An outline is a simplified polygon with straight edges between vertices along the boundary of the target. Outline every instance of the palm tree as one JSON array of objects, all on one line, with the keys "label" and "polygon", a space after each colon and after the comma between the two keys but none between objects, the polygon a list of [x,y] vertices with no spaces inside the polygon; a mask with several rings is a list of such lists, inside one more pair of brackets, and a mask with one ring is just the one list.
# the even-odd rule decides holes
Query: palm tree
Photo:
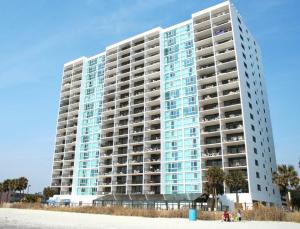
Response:
[{"label": "palm tree", "polygon": [[297,172],[293,166],[291,165],[279,165],[276,172],[275,171],[272,175],[273,182],[277,184],[282,194],[286,196],[287,203],[289,210],[291,205],[290,194],[290,190],[295,189],[298,187],[299,183],[299,178]]},{"label": "palm tree", "polygon": [[28,179],[25,177],[21,177],[17,179],[18,181],[18,186],[17,190],[20,191],[20,194],[22,190],[24,194],[24,190],[26,190],[28,185]]},{"label": "palm tree", "polygon": [[217,197],[219,194],[223,194],[223,184],[225,175],[223,170],[221,168],[215,167],[210,167],[206,172],[206,176],[207,182],[205,188],[205,190],[207,193],[212,195],[212,206],[211,204],[212,210],[217,208]]},{"label": "palm tree", "polygon": [[13,193],[14,192],[17,190],[19,183],[18,185],[18,180],[16,179],[12,179],[10,183],[10,189]]},{"label": "palm tree", "polygon": [[242,172],[243,171],[237,170],[233,171],[232,171],[225,176],[225,182],[232,191],[236,193],[236,203],[239,203],[239,197],[238,192],[243,189],[247,187],[248,184]]},{"label": "palm tree", "polygon": [[0,182],[0,203],[2,203],[2,195],[4,191],[4,187],[3,183]]},{"label": "palm tree", "polygon": [[11,187],[11,182],[13,182],[9,179],[5,179],[7,180],[4,180],[3,185],[3,191],[7,193],[6,198],[6,202],[8,202],[10,189]]},{"label": "palm tree", "polygon": [[55,190],[48,186],[47,188],[46,186],[43,190],[43,195],[46,199],[50,199],[48,198],[54,196],[55,192]]}]

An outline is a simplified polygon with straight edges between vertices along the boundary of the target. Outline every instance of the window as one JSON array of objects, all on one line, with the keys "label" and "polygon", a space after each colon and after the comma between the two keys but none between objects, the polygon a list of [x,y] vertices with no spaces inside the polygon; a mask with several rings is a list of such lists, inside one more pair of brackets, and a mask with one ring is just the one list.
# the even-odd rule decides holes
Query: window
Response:
[{"label": "window", "polygon": [[243,44],[241,42],[241,47],[242,47],[244,51],[245,49],[245,48]]},{"label": "window", "polygon": [[249,101],[249,108],[252,109],[252,105]]},{"label": "window", "polygon": [[259,180],[260,176],[259,172],[256,172],[256,178],[258,178]]},{"label": "window", "polygon": [[255,129],[254,125],[251,125],[251,128],[254,132],[255,130]]},{"label": "window", "polygon": [[253,114],[250,113],[250,117],[253,121],[254,119],[254,118]]},{"label": "window", "polygon": [[257,143],[256,142],[256,138],[257,137],[253,136],[252,137],[253,142]]},{"label": "window", "polygon": [[257,148],[254,147],[254,153],[257,154]]},{"label": "window", "polygon": [[255,159],[255,165],[258,166],[259,164],[258,165],[258,160]]},{"label": "window", "polygon": [[244,41],[244,39],[242,35],[240,35],[241,40]]},{"label": "window", "polygon": [[244,66],[247,70],[247,65],[244,61]]},{"label": "window", "polygon": [[249,82],[246,82],[247,87],[250,89],[250,85]]},{"label": "window", "polygon": [[246,56],[244,52],[242,54],[244,58],[245,60],[246,58]]},{"label": "window", "polygon": [[245,75],[248,79],[249,77],[249,76],[247,72],[245,72]]},{"label": "window", "polygon": [[265,187],[265,190],[268,191],[268,189],[269,188]]},{"label": "window", "polygon": [[239,23],[241,23],[241,21],[239,17],[237,17]]},{"label": "window", "polygon": [[244,31],[242,29],[239,25],[239,29],[242,33]]},{"label": "window", "polygon": [[251,99],[251,95],[248,91],[247,95],[248,94],[249,99]]},{"label": "window", "polygon": [[261,191],[261,185],[257,184],[257,190],[260,191]]},{"label": "window", "polygon": [[175,193],[177,192],[177,186],[172,186],[172,192]]}]

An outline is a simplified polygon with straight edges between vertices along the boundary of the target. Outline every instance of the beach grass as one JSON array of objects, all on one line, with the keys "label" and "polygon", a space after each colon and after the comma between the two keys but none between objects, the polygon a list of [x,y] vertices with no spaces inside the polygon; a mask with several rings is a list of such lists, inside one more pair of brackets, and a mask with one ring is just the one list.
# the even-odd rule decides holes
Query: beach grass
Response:
[{"label": "beach grass", "polygon": [[[12,208],[55,211],[71,212],[80,213],[101,214],[121,216],[135,216],[146,217],[159,218],[157,217],[166,218],[188,218],[188,209],[178,210],[162,210],[139,208],[131,208],[119,206],[107,207],[85,206],[50,206],[38,203],[14,203],[10,204],[4,204],[0,205],[0,207]],[[278,208],[260,205],[250,210],[246,210],[242,211],[243,220],[254,221],[277,221],[296,222],[300,223],[300,211],[288,212]],[[222,220],[223,212],[198,211],[198,219],[203,220]],[[231,213],[235,215],[236,211]]]}]

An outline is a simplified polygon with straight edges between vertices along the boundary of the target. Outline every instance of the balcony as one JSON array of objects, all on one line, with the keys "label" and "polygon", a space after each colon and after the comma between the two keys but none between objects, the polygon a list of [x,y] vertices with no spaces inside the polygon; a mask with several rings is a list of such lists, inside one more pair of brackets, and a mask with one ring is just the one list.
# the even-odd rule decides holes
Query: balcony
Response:
[{"label": "balcony", "polygon": [[53,182],[52,181],[51,186],[56,187],[61,186],[61,183],[55,182]]},{"label": "balcony", "polygon": [[243,147],[237,147],[239,146],[235,147],[227,148],[227,150],[224,150],[223,153],[225,156],[230,155],[234,156],[240,154],[244,154],[246,153],[244,145]]},{"label": "balcony", "polygon": [[203,85],[202,84],[201,89],[205,90],[203,89],[208,89],[216,87],[216,83],[210,83],[208,84]]},{"label": "balcony", "polygon": [[224,74],[234,72],[238,69],[235,67],[231,67],[233,68],[227,68],[219,71],[218,74]]},{"label": "balcony", "polygon": [[238,78],[236,77],[234,78],[223,80],[219,83],[222,85],[232,84],[230,83],[238,82]]},{"label": "balcony", "polygon": [[212,15],[212,18],[217,18],[222,16],[225,15],[229,14],[229,10],[225,10],[220,12],[219,12]]},{"label": "balcony", "polygon": [[217,109],[218,107],[218,103],[214,103],[212,104],[208,104],[203,106],[202,109],[204,111],[208,110]]},{"label": "balcony", "polygon": [[224,118],[227,118],[225,119],[229,118],[233,118],[240,117],[242,113],[241,110],[235,110],[233,111],[229,111],[224,113]]},{"label": "balcony", "polygon": [[237,167],[246,166],[246,159],[229,159],[229,161],[227,162],[225,162],[225,167]]},{"label": "balcony", "polygon": [[72,186],[72,183],[70,182],[62,182],[62,185],[60,186]]},{"label": "balcony", "polygon": [[132,112],[131,110],[131,114],[139,114],[144,112],[144,107],[142,108],[135,108]]},{"label": "balcony", "polygon": [[145,138],[145,140],[143,141],[148,142],[155,142],[153,141],[158,142],[160,141],[160,136],[154,136],[156,137]]},{"label": "balcony", "polygon": [[63,165],[63,169],[73,169],[74,165]]},{"label": "balcony", "polygon": [[223,125],[223,129],[226,130],[242,129],[243,128],[243,124],[242,121],[240,121],[236,122],[226,123],[224,127]]},{"label": "balcony", "polygon": [[203,144],[208,145],[213,144],[217,144],[221,143],[221,141],[220,137],[208,137],[203,141],[202,142]]},{"label": "balcony", "polygon": [[224,107],[236,105],[240,104],[241,100],[240,102],[240,99],[231,99],[233,100],[224,101]]},{"label": "balcony", "polygon": [[216,132],[220,131],[220,126],[218,125],[214,125],[212,126],[207,126],[203,128],[203,133],[207,133]]},{"label": "balcony", "polygon": [[152,152],[160,151],[161,147],[160,149],[160,146],[152,146],[148,148],[145,148],[145,152],[151,153]]},{"label": "balcony", "polygon": [[226,26],[228,27],[223,27],[215,29],[214,32],[214,36],[218,36],[226,33],[227,32],[233,31],[232,30],[230,26]]},{"label": "balcony", "polygon": [[113,146],[113,142],[112,141],[105,143],[101,144],[101,147],[108,147]]},{"label": "balcony", "polygon": [[223,92],[223,96],[231,95],[234,94],[239,93],[239,88],[235,88],[231,89],[225,90]]},{"label": "balcony", "polygon": [[202,100],[209,100],[215,98],[217,98],[217,93],[213,93],[211,94],[207,94],[202,96]]},{"label": "balcony", "polygon": [[114,127],[114,126],[113,122],[112,124],[104,125],[101,127],[104,129],[109,129]]},{"label": "balcony", "polygon": [[227,135],[227,137],[223,139],[225,143],[226,142],[229,142],[242,141],[244,140],[244,138],[243,134],[238,134],[240,135]]},{"label": "balcony", "polygon": [[143,117],[141,118],[134,118],[133,121],[129,122],[132,124],[136,124],[140,123],[140,124],[144,122],[144,118]]},{"label": "balcony", "polygon": [[63,168],[60,166],[53,166],[53,170],[61,170]]},{"label": "balcony", "polygon": [[206,151],[202,153],[202,157],[218,157],[222,155],[221,150],[221,148],[217,148],[213,150],[206,150]]},{"label": "balcony", "polygon": [[209,169],[207,168],[213,167],[222,168],[223,164],[222,166],[222,160],[220,159],[216,160],[208,160],[204,163],[202,168],[205,169]]},{"label": "balcony", "polygon": [[218,121],[219,119],[219,114],[214,114],[210,115],[207,115],[202,118],[202,122],[207,122]]}]

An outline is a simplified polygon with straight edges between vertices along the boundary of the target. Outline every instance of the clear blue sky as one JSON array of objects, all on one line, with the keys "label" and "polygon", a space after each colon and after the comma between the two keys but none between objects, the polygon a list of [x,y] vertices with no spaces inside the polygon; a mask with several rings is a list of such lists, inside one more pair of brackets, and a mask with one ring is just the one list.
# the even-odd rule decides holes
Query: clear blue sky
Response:
[{"label": "clear blue sky", "polygon": [[[88,0],[84,1],[66,0],[38,0],[0,0],[0,103],[1,107],[0,118],[0,180],[24,175],[28,177],[32,186],[32,191],[39,191],[50,182],[50,177],[55,134],[61,76],[63,63],[82,56],[90,56],[103,51],[106,46],[158,26],[166,27],[180,22],[189,19],[192,13],[222,1],[219,0],[109,0]],[[235,0],[233,2],[243,17],[250,30],[259,42],[262,49],[264,68],[267,85],[273,128],[278,163],[288,163],[296,166],[300,156],[300,75],[299,71],[300,59],[300,25],[299,20],[300,0]]]}]

